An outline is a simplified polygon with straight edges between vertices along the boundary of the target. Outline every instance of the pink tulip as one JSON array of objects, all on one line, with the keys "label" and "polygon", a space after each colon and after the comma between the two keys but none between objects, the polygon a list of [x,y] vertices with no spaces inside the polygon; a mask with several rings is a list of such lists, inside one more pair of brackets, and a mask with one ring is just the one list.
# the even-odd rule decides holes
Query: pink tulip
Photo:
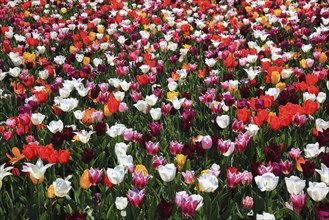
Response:
[{"label": "pink tulip", "polygon": [[152,164],[155,170],[157,170],[160,165],[163,165],[163,167],[166,163],[166,161],[164,157],[162,156],[160,156],[154,155]]},{"label": "pink tulip", "polygon": [[139,206],[142,202],[145,196],[145,189],[139,191],[138,189],[133,190],[135,191],[130,190],[129,189],[128,194],[127,196],[131,204],[135,207],[139,207]]},{"label": "pink tulip", "polygon": [[205,150],[207,150],[211,148],[212,146],[212,140],[211,136],[207,135],[207,136],[202,137],[202,142],[201,140],[202,146],[202,148]]},{"label": "pink tulip", "polygon": [[185,171],[187,172],[182,172],[182,174],[184,178],[184,182],[187,184],[192,184],[194,181],[194,171]]},{"label": "pink tulip", "polygon": [[92,185],[97,185],[102,179],[103,169],[96,169],[90,168],[90,170],[88,172],[89,180]]},{"label": "pink tulip", "polygon": [[292,170],[293,166],[293,162],[292,162],[288,160],[284,161],[284,163],[281,159],[280,162],[281,172],[286,175],[288,175]]},{"label": "pink tulip", "polygon": [[306,195],[303,190],[302,192],[297,195],[295,195],[291,194],[290,196],[291,202],[292,200],[293,210],[298,213],[302,210],[304,209],[306,202]]},{"label": "pink tulip", "polygon": [[170,152],[173,156],[174,155],[181,153],[182,150],[184,145],[180,143],[179,143],[176,141],[171,141],[170,144],[169,149],[170,147]]},{"label": "pink tulip", "polygon": [[308,59],[310,58],[306,59],[306,66],[309,68],[313,66],[314,62],[314,60],[312,59]]},{"label": "pink tulip", "polygon": [[247,197],[243,198],[242,202],[243,206],[246,210],[251,210],[254,204],[253,198],[249,196],[245,196]]},{"label": "pink tulip", "polygon": [[145,187],[148,182],[150,178],[150,175],[145,176],[143,171],[141,171],[137,174],[133,173],[133,183],[135,187],[140,189]]},{"label": "pink tulip", "polygon": [[159,142],[155,143],[151,141],[149,141],[145,143],[146,150],[149,155],[154,155],[158,152],[159,148],[159,143],[157,143]]},{"label": "pink tulip", "polygon": [[238,173],[232,172],[228,169],[227,172],[226,180],[227,184],[230,188],[236,188],[236,186],[240,183],[242,176],[242,175],[239,171]]}]

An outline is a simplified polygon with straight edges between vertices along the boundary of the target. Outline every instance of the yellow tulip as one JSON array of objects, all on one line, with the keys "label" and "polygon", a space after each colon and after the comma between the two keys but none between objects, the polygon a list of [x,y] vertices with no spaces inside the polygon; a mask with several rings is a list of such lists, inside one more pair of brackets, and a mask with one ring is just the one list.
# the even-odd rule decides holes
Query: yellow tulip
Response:
[{"label": "yellow tulip", "polygon": [[67,12],[67,10],[64,6],[62,9],[61,7],[61,12],[62,14],[66,14]]},{"label": "yellow tulip", "polygon": [[171,92],[167,92],[167,99],[172,100],[174,100],[174,97],[178,97],[178,95],[179,93],[175,91],[169,91]]},{"label": "yellow tulip", "polygon": [[141,164],[138,165],[136,165],[135,170],[136,175],[137,174],[141,172],[142,170],[143,172],[145,177],[146,176],[148,175],[148,172],[145,166]]},{"label": "yellow tulip", "polygon": [[307,68],[306,64],[306,60],[305,59],[301,59],[303,60],[300,60],[300,66],[301,64],[302,68],[306,69],[304,68]]},{"label": "yellow tulip", "polygon": [[177,154],[176,157],[176,161],[178,165],[178,170],[181,170],[183,167],[186,161],[187,157],[186,155],[181,154]]},{"label": "yellow tulip", "polygon": [[84,65],[88,65],[90,62],[90,57],[84,57],[83,59],[83,63]]},{"label": "yellow tulip", "polygon": [[80,187],[84,189],[89,189],[91,186],[91,184],[89,180],[89,172],[88,174],[89,169],[86,169],[83,173],[80,178]]},{"label": "yellow tulip", "polygon": [[286,88],[286,83],[282,82],[280,82],[276,84],[276,88],[279,88],[281,92],[282,91]]},{"label": "yellow tulip", "polygon": [[274,71],[273,73],[272,71],[271,80],[272,85],[273,84],[277,84],[280,80],[280,75],[278,71]]},{"label": "yellow tulip", "polygon": [[75,46],[71,45],[69,48],[69,52],[72,54],[76,53],[75,52]]},{"label": "yellow tulip", "polygon": [[48,198],[52,198],[50,199],[55,198],[54,187],[54,186],[52,183],[48,188],[47,192]]},{"label": "yellow tulip", "polygon": [[327,57],[325,53],[323,52],[322,52],[319,58],[319,62],[322,64],[323,64],[327,61]]}]

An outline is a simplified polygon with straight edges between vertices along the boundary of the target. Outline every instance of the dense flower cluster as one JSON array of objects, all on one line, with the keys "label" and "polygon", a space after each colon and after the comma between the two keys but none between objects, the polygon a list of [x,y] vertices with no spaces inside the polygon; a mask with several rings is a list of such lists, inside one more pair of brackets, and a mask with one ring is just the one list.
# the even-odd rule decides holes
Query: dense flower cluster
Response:
[{"label": "dense flower cluster", "polygon": [[49,0],[13,1],[1,0],[0,5],[0,158],[0,214],[11,218],[52,219],[178,219],[191,217],[197,219],[321,219],[329,219],[329,103],[327,97],[329,86],[329,34],[329,4],[319,0],[222,0],[218,1],[202,0],[77,0],[59,1]]}]

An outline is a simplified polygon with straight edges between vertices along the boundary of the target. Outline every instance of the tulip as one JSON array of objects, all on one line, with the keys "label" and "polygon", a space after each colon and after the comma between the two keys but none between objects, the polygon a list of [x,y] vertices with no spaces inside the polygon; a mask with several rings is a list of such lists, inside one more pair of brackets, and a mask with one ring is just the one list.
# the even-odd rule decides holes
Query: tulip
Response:
[{"label": "tulip", "polygon": [[214,192],[218,187],[218,178],[217,180],[216,176],[209,174],[202,174],[200,178],[198,178],[198,182],[199,182],[201,189],[199,190],[206,192]]},{"label": "tulip", "polygon": [[107,170],[107,176],[111,183],[116,184],[114,185],[120,184],[123,180],[126,173],[126,170],[125,170],[123,165],[119,165],[114,168],[115,169],[109,168]]},{"label": "tulip", "polygon": [[304,209],[306,202],[306,195],[303,190],[302,192],[297,195],[292,194],[291,193],[290,198],[292,202],[294,212],[295,211],[298,213]]},{"label": "tulip", "polygon": [[172,211],[174,207],[174,202],[167,202],[163,200],[158,204],[157,208],[157,212],[161,220],[162,219],[169,219],[172,213]]},{"label": "tulip", "polygon": [[187,184],[192,184],[194,181],[194,171],[185,171],[187,172],[182,172],[183,178],[184,178],[184,182]]},{"label": "tulip", "polygon": [[44,115],[40,113],[33,113],[31,116],[31,120],[33,124],[34,125],[38,125],[42,123],[45,118],[45,115]]},{"label": "tulip", "polygon": [[238,172],[233,172],[229,169],[227,169],[226,181],[228,186],[231,188],[236,188],[236,187],[240,182],[242,177],[242,173],[241,173],[237,171]]},{"label": "tulip", "polygon": [[160,124],[157,122],[153,122],[148,125],[149,129],[150,132],[152,136],[159,136],[161,132],[162,128]]},{"label": "tulip", "polygon": [[216,122],[219,127],[223,129],[225,129],[229,124],[230,123],[230,119],[228,115],[223,115],[221,116],[217,116],[216,118]]},{"label": "tulip", "polygon": [[321,163],[321,170],[317,169],[314,170],[319,173],[321,177],[321,181],[327,185],[328,187],[329,185],[329,169],[325,164]]},{"label": "tulip", "polygon": [[95,169],[91,168],[88,172],[89,180],[91,184],[92,185],[96,185],[101,181],[103,172],[103,169]]},{"label": "tulip", "polygon": [[280,162],[280,164],[281,170],[283,174],[288,175],[292,170],[293,166],[293,162],[292,162],[288,160],[287,159],[284,163],[281,159]]},{"label": "tulip", "polygon": [[135,172],[133,175],[133,183],[135,187],[140,189],[145,187],[149,180],[151,176],[149,175],[144,175],[146,174],[142,171],[140,171],[136,174]]},{"label": "tulip", "polygon": [[223,155],[227,157],[231,155],[234,151],[235,147],[235,144],[229,140],[222,141],[224,140],[220,139],[218,141],[218,151],[222,153]]},{"label": "tulip", "polygon": [[314,158],[318,156],[319,154],[323,152],[323,148],[321,148],[319,147],[319,143],[317,142],[314,144],[307,144],[305,150],[304,148],[305,154],[305,158]]},{"label": "tulip", "polygon": [[307,188],[307,192],[310,197],[315,201],[321,201],[325,198],[329,191],[329,187],[327,187],[325,183],[321,182],[309,182],[309,187]]},{"label": "tulip", "polygon": [[254,204],[254,201],[252,197],[248,196],[244,197],[242,201],[243,207],[247,210],[251,210]]},{"label": "tulip", "polygon": [[210,149],[212,146],[212,141],[211,136],[207,135],[208,136],[203,136],[202,139],[201,144],[202,142],[202,148],[205,150]]},{"label": "tulip", "polygon": [[57,178],[53,183],[52,186],[53,184],[54,193],[56,197],[62,197],[66,196],[71,189],[71,182],[65,179],[65,180],[61,178]]},{"label": "tulip", "polygon": [[166,161],[164,157],[162,156],[160,156],[154,155],[152,164],[155,170],[158,170],[158,167],[161,165],[165,165],[166,163]]},{"label": "tulip", "polygon": [[179,172],[183,167],[186,161],[187,157],[186,155],[180,154],[176,154],[176,155],[175,159],[177,163],[177,168]]},{"label": "tulip", "polygon": [[43,165],[43,161],[39,158],[36,164],[27,163],[26,162],[24,167],[23,165],[23,172],[28,172],[31,179],[34,184],[39,184],[43,182],[44,180],[44,175],[47,169],[53,165],[55,164],[49,164]]},{"label": "tulip", "polygon": [[275,216],[269,213],[263,212],[263,214],[256,214],[256,220],[275,220]]},{"label": "tulip", "polygon": [[80,131],[82,132],[74,132],[77,136],[79,139],[79,141],[85,144],[88,143],[91,136],[91,135],[95,133],[95,131],[89,131],[89,132],[85,130]]},{"label": "tulip", "polygon": [[84,171],[80,178],[80,187],[84,189],[89,189],[91,186],[92,185],[89,178],[89,170],[88,169],[84,170]]},{"label": "tulip", "polygon": [[160,119],[162,114],[161,112],[161,108],[153,108],[150,110],[150,114],[153,120],[158,120]]},{"label": "tulip", "polygon": [[176,141],[171,141],[169,146],[170,152],[173,156],[174,155],[181,153],[182,150],[184,146],[183,144],[179,143]]},{"label": "tulip", "polygon": [[291,148],[290,152],[289,153],[290,157],[293,159],[298,159],[301,153],[301,151],[297,148],[298,149],[294,148]]},{"label": "tulip", "polygon": [[56,121],[51,121],[47,127],[50,131],[52,133],[62,132],[64,126],[62,121],[60,120]]},{"label": "tulip", "polygon": [[142,202],[145,196],[145,189],[143,189],[140,191],[137,189],[133,190],[135,191],[130,190],[129,189],[128,194],[127,196],[131,204],[135,207],[139,207],[139,206]]},{"label": "tulip", "polygon": [[295,176],[291,176],[288,178],[289,177],[285,177],[285,181],[287,188],[288,192],[293,195],[297,195],[301,192],[302,192],[306,185],[306,181],[305,180],[301,180],[299,177]]},{"label": "tulip", "polygon": [[10,166],[11,167],[7,167],[5,168],[6,163],[5,165],[5,163],[1,165],[0,168],[0,190],[2,187],[2,182],[3,178],[7,176],[11,175],[13,174],[7,171],[9,171],[14,168]]},{"label": "tulip", "polygon": [[115,204],[117,209],[119,210],[123,210],[127,207],[128,203],[128,201],[127,197],[116,197]]},{"label": "tulip", "polygon": [[184,215],[185,216],[190,216],[194,215],[195,211],[196,211],[201,208],[203,199],[202,196],[198,195],[193,195],[189,196],[185,191],[180,191],[182,192],[178,192],[177,191],[175,200],[176,204],[180,207],[180,209]]},{"label": "tulip", "polygon": [[279,179],[280,178],[276,176],[272,173],[266,173],[260,176],[256,176],[255,178],[255,181],[258,187],[262,192],[266,191],[270,191],[274,190],[277,186]]},{"label": "tulip", "polygon": [[170,182],[170,181],[174,180],[176,173],[176,169],[175,165],[171,163],[172,164],[160,165],[158,167],[158,171],[162,180],[166,182]]}]

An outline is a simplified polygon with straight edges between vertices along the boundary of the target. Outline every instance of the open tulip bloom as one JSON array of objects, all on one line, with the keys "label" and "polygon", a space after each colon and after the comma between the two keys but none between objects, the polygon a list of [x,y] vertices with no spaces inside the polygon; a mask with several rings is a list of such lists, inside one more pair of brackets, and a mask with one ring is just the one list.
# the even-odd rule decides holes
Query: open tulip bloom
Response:
[{"label": "open tulip bloom", "polygon": [[329,207],[329,37],[329,1],[277,0],[138,0],[56,1],[50,0],[16,1],[0,0],[0,215],[10,219],[227,219],[327,219]]}]

